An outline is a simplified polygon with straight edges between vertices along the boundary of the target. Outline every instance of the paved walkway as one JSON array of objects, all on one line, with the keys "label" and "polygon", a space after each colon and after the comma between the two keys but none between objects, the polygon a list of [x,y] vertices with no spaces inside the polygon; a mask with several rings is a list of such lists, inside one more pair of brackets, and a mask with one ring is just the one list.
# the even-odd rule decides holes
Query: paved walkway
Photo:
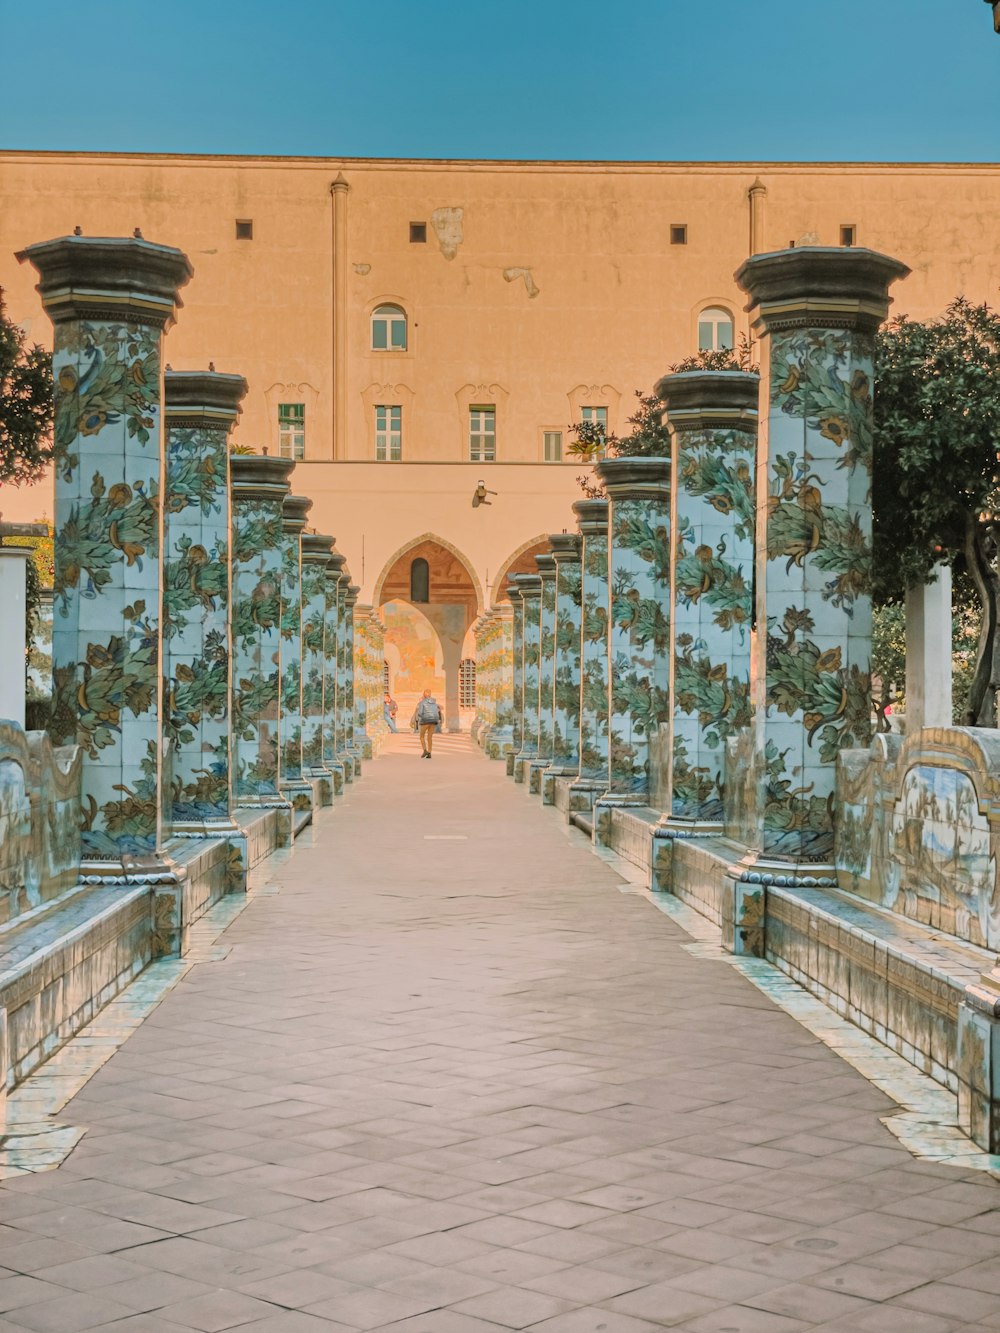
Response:
[{"label": "paved walkway", "polygon": [[432,762],[420,761],[411,736],[402,736],[279,872],[280,894],[256,898],[225,934],[226,958],[197,965],[60,1116],[90,1130],[59,1170],[12,1180],[0,1192],[0,1331],[182,1333],[238,1328],[256,1333],[473,1333],[526,1328],[546,1333],[640,1333],[670,1327],[697,1333],[786,1333],[811,1328],[916,1333],[1000,1328],[1000,1186],[986,1175],[914,1160],[878,1121],[893,1105],[731,967],[688,952],[682,930],[640,897],[617,892],[621,881],[584,841],[457,738],[441,738]]}]

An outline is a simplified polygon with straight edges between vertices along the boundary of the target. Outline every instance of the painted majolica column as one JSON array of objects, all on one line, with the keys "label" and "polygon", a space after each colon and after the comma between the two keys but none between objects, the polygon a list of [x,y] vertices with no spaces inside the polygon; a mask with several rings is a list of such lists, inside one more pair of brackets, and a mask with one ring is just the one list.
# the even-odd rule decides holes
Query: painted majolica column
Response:
[{"label": "painted majolica column", "polygon": [[302,763],[304,776],[319,783],[320,803],[330,805],[334,792],[334,776],[324,760],[323,731],[327,633],[336,634],[335,626],[328,627],[326,613],[327,571],[333,544],[333,537],[303,532],[301,539],[301,597],[302,615],[301,638],[302,672]]},{"label": "painted majolica column", "polygon": [[357,603],[354,608],[355,644],[355,744],[364,759],[373,759],[372,737],[369,731],[369,716],[371,704],[373,665],[371,648],[370,621],[372,609],[370,605]]},{"label": "painted majolica column", "polygon": [[609,787],[602,801],[631,805],[649,805],[654,784],[652,742],[669,718],[670,460],[644,457],[624,457],[601,461],[596,466],[609,495],[609,622],[608,629]]},{"label": "painted majolica column", "polygon": [[[336,720],[337,758],[344,768],[346,782],[351,782],[360,770],[356,766],[356,756],[351,748],[353,737],[353,702],[348,703],[348,689],[351,675],[353,646],[349,646],[347,599],[351,576],[345,562],[341,563],[337,593],[337,705]],[[335,553],[334,560],[339,557]]]},{"label": "painted majolica column", "polygon": [[579,746],[581,674],[581,563],[582,543],[579,533],[562,533],[549,536],[556,568],[555,648],[552,759],[544,779],[578,775],[580,763]]},{"label": "painted majolica column", "polygon": [[340,588],[345,560],[343,555],[335,551],[331,555],[326,568],[326,613],[324,680],[324,696],[323,753],[324,765],[332,772],[335,796],[342,793],[345,782],[353,778],[353,765],[346,769],[343,757],[343,730],[340,712],[340,686],[339,667],[342,635],[341,616],[341,595]]},{"label": "painted majolica column", "polygon": [[573,811],[589,808],[596,794],[607,790],[609,779],[608,723],[608,604],[608,500],[590,499],[574,503],[581,543],[581,651],[579,726],[579,775],[571,785],[569,809]]},{"label": "painted majolica column", "polygon": [[518,784],[524,780],[524,768],[538,753],[538,703],[542,581],[540,575],[516,574],[513,579],[520,591],[523,608],[521,703],[521,719],[522,729],[521,744],[514,760],[513,775]]},{"label": "painted majolica column", "polygon": [[164,719],[173,750],[172,824],[175,834],[209,835],[233,831],[230,697],[231,611],[229,437],[248,387],[242,376],[203,372],[165,372],[166,494],[164,506],[164,603],[163,646],[166,705]]},{"label": "painted majolica column", "polygon": [[508,776],[515,776],[515,762],[523,741],[523,661],[524,639],[524,606],[522,594],[515,575],[507,584],[506,590],[511,606],[512,651],[511,656],[511,730],[510,747],[506,756],[506,772]]},{"label": "painted majolica column", "polygon": [[233,454],[230,459],[232,510],[232,769],[236,807],[290,809],[290,803],[279,793],[279,708],[281,593],[284,546],[281,510],[295,462],[279,457]]},{"label": "painted majolica column", "polygon": [[513,746],[514,692],[514,627],[515,611],[511,602],[501,602],[493,609],[497,630],[496,664],[494,690],[494,722],[487,732],[485,747],[489,759],[504,759]]},{"label": "painted majolica column", "polygon": [[165,481],[161,336],[174,319],[180,289],[193,274],[183,252],[136,238],[88,238],[72,235],[31,246],[18,257],[31,261],[41,277],[37,288],[54,327],[55,562],[51,738],[55,745],[79,744],[83,752],[81,796],[83,879],[171,881],[177,877],[161,849],[169,833],[169,760],[164,742],[160,648],[162,623],[162,497]]},{"label": "painted majolica column", "polygon": [[529,769],[529,791],[534,794],[541,794],[541,772],[550,765],[552,759],[554,714],[555,633],[556,623],[556,564],[552,553],[545,553],[534,557],[541,583],[541,591],[539,607],[538,716],[538,735],[536,756],[532,759]]},{"label": "painted majolica column", "polygon": [[373,738],[374,754],[379,754],[389,732],[389,727],[385,717],[385,669],[384,651],[385,645],[384,628],[379,610],[372,607],[368,621],[368,630],[372,670],[368,716],[368,733]]},{"label": "painted majolica column", "polygon": [[750,664],[756,753],[762,757],[756,813],[760,856],[788,867],[830,866],[833,859],[833,806],[836,760],[841,749],[867,747],[870,737],[872,380],[873,335],[888,311],[888,285],[909,271],[898,261],[861,248],[804,247],[751,257],[739,270],[736,278],[750,297],[751,320],[761,340],[761,401],[768,417],[761,421],[758,454],[756,608],[757,631]]},{"label": "painted majolica column", "polygon": [[671,616],[672,698],[672,741],[661,825],[679,833],[720,832],[723,820],[724,760],[727,742],[750,726],[750,659],[754,546],[754,476],[759,376],[737,371],[697,371],[668,375],[658,382],[655,393],[666,402],[666,418],[672,433],[672,527],[675,562]]},{"label": "painted majolica column", "polygon": [[301,539],[312,501],[306,497],[290,494],[283,500],[282,513],[283,550],[281,594],[281,673],[279,738],[279,789],[289,797],[296,808],[307,808],[311,804],[312,785],[303,775],[302,666],[302,562]]},{"label": "painted majolica column", "polygon": [[355,626],[354,613],[360,591],[359,585],[350,584],[345,588],[344,607],[345,675],[344,697],[345,741],[347,752],[353,759],[355,777],[360,775],[363,756],[363,745],[360,741],[357,702],[355,652]]}]

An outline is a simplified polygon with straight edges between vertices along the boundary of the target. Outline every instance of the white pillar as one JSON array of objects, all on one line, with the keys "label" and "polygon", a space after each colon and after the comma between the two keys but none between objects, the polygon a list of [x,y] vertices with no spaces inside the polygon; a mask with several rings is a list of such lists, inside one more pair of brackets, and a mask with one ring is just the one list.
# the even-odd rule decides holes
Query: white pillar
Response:
[{"label": "white pillar", "polygon": [[935,582],[908,588],[905,605],[906,625],[906,721],[909,734],[921,727],[952,726],[952,571],[950,565],[939,565]]},{"label": "white pillar", "polygon": [[13,720],[23,729],[25,724],[26,665],[25,661],[26,563],[33,553],[27,548],[0,547],[0,622],[5,627],[0,639],[0,719]]}]

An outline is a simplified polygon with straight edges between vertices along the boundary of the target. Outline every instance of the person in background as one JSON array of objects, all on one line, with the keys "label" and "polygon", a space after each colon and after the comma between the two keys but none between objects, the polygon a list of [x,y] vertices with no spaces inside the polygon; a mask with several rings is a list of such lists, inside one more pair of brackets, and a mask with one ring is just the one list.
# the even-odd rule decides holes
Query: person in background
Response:
[{"label": "person in background", "polygon": [[397,702],[393,698],[387,690],[384,695],[384,718],[391,732],[395,734],[398,730],[395,721],[398,710]]},{"label": "person in background", "polygon": [[411,725],[419,734],[422,750],[422,758],[430,759],[432,755],[432,744],[434,734],[441,722],[441,713],[431,690],[427,687],[418,703],[411,720]]}]

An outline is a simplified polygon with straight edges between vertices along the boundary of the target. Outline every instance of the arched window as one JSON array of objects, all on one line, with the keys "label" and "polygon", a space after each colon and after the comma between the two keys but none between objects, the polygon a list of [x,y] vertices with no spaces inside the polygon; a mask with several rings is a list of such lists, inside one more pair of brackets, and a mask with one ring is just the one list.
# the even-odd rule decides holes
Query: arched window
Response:
[{"label": "arched window", "polygon": [[427,560],[423,558],[416,558],[411,562],[410,575],[410,600],[414,603],[429,603],[429,565]]},{"label": "arched window", "polygon": [[700,313],[698,319],[698,351],[714,351],[733,348],[734,343],[734,331],[733,318],[730,312],[720,307],[709,307]]},{"label": "arched window", "polygon": [[373,350],[405,351],[407,347],[407,319],[405,311],[399,306],[392,304],[383,304],[373,311],[371,323],[371,345]]}]

